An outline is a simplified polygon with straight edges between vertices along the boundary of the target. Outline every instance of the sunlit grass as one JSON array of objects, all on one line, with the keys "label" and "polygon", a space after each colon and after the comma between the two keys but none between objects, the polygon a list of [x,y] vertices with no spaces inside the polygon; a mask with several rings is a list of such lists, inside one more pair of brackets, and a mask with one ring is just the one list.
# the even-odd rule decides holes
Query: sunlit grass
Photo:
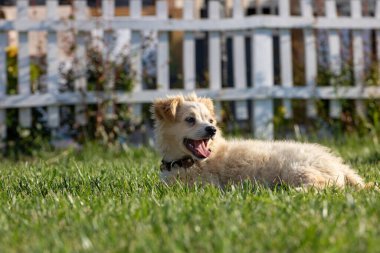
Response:
[{"label": "sunlit grass", "polygon": [[[169,187],[159,182],[158,171],[160,158],[150,149],[132,149],[127,152],[113,151],[94,145],[89,145],[80,153],[73,151],[42,153],[35,158],[17,162],[4,160],[0,165],[0,252],[76,252],[80,251],[97,252],[258,252],[378,252],[378,239],[380,235],[380,193],[375,190],[358,191],[350,188],[345,190],[329,189],[321,191],[298,192],[292,188],[280,187],[272,190],[248,183],[220,189],[211,186],[201,187],[189,187],[179,184]],[[339,153],[368,181],[380,181],[380,146],[368,139],[350,139],[328,144]]]}]

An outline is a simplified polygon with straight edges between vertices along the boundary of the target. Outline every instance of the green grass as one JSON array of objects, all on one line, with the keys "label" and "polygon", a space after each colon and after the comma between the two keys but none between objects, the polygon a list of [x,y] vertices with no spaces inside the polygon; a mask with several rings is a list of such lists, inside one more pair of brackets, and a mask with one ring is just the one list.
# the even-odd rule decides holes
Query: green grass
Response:
[{"label": "green grass", "polygon": [[[247,183],[222,190],[212,187],[187,187],[179,184],[171,187],[161,184],[158,177],[159,157],[149,149],[133,149],[126,153],[103,149],[95,145],[88,145],[82,153],[72,151],[39,154],[37,158],[16,162],[3,160],[0,166],[0,252],[204,252],[380,252],[378,241],[380,237],[380,192],[373,190],[357,191],[351,188],[344,190],[329,189],[319,192],[311,191],[306,193],[284,188],[270,190]],[[380,181],[380,147],[370,139],[351,139],[329,144],[369,181]]]}]

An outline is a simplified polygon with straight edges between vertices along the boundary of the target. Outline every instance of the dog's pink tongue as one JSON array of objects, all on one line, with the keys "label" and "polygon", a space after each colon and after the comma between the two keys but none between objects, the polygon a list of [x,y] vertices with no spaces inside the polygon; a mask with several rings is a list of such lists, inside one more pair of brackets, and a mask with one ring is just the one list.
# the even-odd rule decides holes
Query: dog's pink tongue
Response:
[{"label": "dog's pink tongue", "polygon": [[202,140],[194,140],[194,148],[198,153],[200,155],[204,158],[205,158],[209,157],[211,153],[207,147],[206,146],[205,142]]}]

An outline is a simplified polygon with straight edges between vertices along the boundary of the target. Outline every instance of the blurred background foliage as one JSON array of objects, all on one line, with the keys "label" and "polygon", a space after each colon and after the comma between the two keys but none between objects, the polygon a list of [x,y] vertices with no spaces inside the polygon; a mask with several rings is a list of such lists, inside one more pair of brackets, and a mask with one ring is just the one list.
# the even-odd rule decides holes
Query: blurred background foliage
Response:
[{"label": "blurred background foliage", "polygon": [[[60,126],[56,129],[50,129],[47,125],[47,107],[32,108],[32,128],[24,128],[19,125],[18,109],[8,109],[6,114],[7,134],[2,151],[3,155],[16,158],[20,155],[32,155],[34,151],[44,148],[64,148],[69,147],[80,148],[83,143],[90,140],[98,140],[106,145],[125,147],[129,134],[139,129],[144,122],[143,118],[135,119],[131,114],[131,106],[116,104],[111,95],[111,99],[102,101],[94,105],[85,106],[85,114],[88,120],[86,125],[82,126],[75,123],[75,113],[74,106],[60,106]],[[130,55],[120,55],[117,59],[110,61],[104,57],[100,48],[91,45],[87,50],[87,91],[104,91],[115,92],[106,88],[106,80],[112,68],[113,72],[115,89],[119,92],[130,92],[134,86],[134,75]],[[46,93],[46,55],[42,54],[37,57],[30,58],[31,93]],[[7,82],[6,93],[10,95],[17,94],[18,74],[17,58],[18,54],[17,47],[8,47],[7,52]],[[61,64],[59,85],[59,92],[74,91],[76,78],[75,65],[67,62]],[[113,105],[113,113],[109,114],[106,110]],[[70,50],[75,51],[75,45],[72,45]]]}]

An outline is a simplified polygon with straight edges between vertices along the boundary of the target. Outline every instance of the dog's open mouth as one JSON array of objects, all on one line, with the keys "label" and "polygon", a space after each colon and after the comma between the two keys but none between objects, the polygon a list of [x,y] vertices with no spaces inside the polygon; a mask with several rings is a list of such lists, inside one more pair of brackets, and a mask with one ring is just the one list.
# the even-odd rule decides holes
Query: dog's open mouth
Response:
[{"label": "dog's open mouth", "polygon": [[209,139],[194,140],[185,138],[183,142],[187,149],[192,152],[192,154],[198,158],[203,159],[209,157],[211,153],[211,151],[207,146]]}]

